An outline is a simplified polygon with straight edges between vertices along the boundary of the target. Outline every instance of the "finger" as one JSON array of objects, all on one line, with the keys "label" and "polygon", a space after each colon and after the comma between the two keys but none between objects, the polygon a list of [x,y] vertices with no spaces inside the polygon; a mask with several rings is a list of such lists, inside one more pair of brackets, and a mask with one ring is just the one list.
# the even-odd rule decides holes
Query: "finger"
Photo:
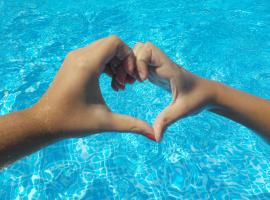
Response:
[{"label": "finger", "polygon": [[141,77],[140,79],[137,68],[137,66],[135,63],[135,68],[133,74],[131,76],[136,80],[141,81]]},{"label": "finger", "polygon": [[111,69],[115,69],[121,65],[122,61],[121,61],[115,57],[113,58],[112,59],[109,63],[109,65],[113,68]]},{"label": "finger", "polygon": [[155,133],[155,137],[158,142],[161,140],[165,131],[168,126],[184,116],[186,112],[185,106],[176,102],[174,103],[173,103],[164,109],[157,117],[153,125],[153,126]]},{"label": "finger", "polygon": [[135,82],[135,78],[131,77],[133,76],[127,75],[126,80],[125,82],[131,84],[133,84]]},{"label": "finger", "polygon": [[123,90],[125,89],[125,85],[122,85],[117,81],[115,77],[113,77],[111,83],[112,88],[116,91],[119,91],[120,89]]},{"label": "finger", "polygon": [[140,81],[143,81],[147,79],[148,75],[148,67],[147,63],[143,60],[138,60],[136,61],[137,71],[139,75]]},{"label": "finger", "polygon": [[148,67],[151,62],[152,53],[151,49],[146,46],[148,45],[145,45],[138,50],[136,50],[136,64],[138,73],[141,80],[144,81],[148,76]]},{"label": "finger", "polygon": [[140,49],[145,45],[143,43],[139,42],[135,45],[135,46],[133,50],[134,55],[137,56],[139,51],[140,51]]},{"label": "finger", "polygon": [[139,54],[139,53],[144,46],[144,44],[140,42],[138,42],[135,46],[133,50],[134,56],[135,54],[135,68],[132,75],[136,80],[142,81],[139,75],[138,71],[137,62],[137,58]]},{"label": "finger", "polygon": [[109,37],[98,40],[87,46],[83,48],[85,52],[89,53],[89,55],[93,54],[93,50],[95,52],[94,55],[95,55],[93,59],[91,61],[93,66],[97,67],[99,71],[101,74],[104,70],[105,65],[108,64],[115,56],[118,60],[122,61],[131,53],[131,49],[119,38],[116,36],[109,36]]},{"label": "finger", "polygon": [[125,83],[125,81],[127,74],[123,67],[119,66],[119,68],[118,66],[116,70],[115,79],[122,85],[126,84]]},{"label": "finger", "polygon": [[118,91],[119,89],[115,79],[112,79],[111,83],[111,87],[112,87],[114,91]]},{"label": "finger", "polygon": [[106,65],[106,66],[104,70],[104,71],[108,76],[112,77],[115,73],[112,69],[110,65]]},{"label": "finger", "polygon": [[125,84],[120,83],[117,79],[115,79],[117,86],[119,90],[124,90],[125,88]]},{"label": "finger", "polygon": [[131,52],[131,54],[125,59],[124,60],[122,63],[121,67],[123,67],[126,73],[130,75],[132,75],[134,73],[135,65],[135,56],[133,52]]},{"label": "finger", "polygon": [[[116,73],[116,78],[119,83],[123,85],[126,83],[126,79],[127,75],[131,75],[130,76],[134,73],[135,65],[135,57],[133,53],[123,61],[118,60],[120,59],[114,58],[110,61],[111,70],[115,75]],[[107,69],[105,67],[105,73],[107,73]]]},{"label": "finger", "polygon": [[126,115],[123,115],[112,113],[111,112],[110,117],[108,117],[109,120],[107,128],[108,129],[111,131],[127,132],[131,132],[144,135],[150,139],[155,141],[154,131],[152,127],[150,125],[143,121]]}]

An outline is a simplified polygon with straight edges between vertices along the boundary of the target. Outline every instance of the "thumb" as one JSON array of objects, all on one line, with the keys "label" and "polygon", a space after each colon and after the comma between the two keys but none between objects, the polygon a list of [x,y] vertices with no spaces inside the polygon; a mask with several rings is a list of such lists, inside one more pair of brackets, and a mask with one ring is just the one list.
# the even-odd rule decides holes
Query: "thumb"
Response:
[{"label": "thumb", "polygon": [[127,115],[123,115],[119,114],[111,113],[111,115],[112,116],[108,117],[109,121],[108,124],[108,128],[110,131],[125,132],[131,132],[143,135],[147,137],[152,140],[156,141],[155,138],[154,130],[153,129],[150,125],[143,121],[132,117]]},{"label": "thumb", "polygon": [[155,134],[156,141],[158,142],[162,139],[164,132],[168,126],[184,116],[186,114],[184,106],[176,102],[174,102],[171,104],[162,111],[157,117],[153,125],[154,130]]}]

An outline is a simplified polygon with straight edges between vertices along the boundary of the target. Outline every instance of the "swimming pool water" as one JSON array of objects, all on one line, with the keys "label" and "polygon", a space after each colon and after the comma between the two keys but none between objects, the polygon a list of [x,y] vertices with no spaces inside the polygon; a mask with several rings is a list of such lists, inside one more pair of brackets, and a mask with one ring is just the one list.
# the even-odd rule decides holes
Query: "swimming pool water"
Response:
[{"label": "swimming pool water", "polygon": [[[56,1],[0,1],[0,115],[28,107],[38,100],[48,87],[67,53],[71,50],[85,45],[99,38],[114,34],[118,35],[132,47],[138,41],[151,41],[162,49],[176,62],[183,65],[187,69],[199,75],[222,82],[234,87],[270,100],[270,0],[226,0],[198,0],[188,1],[180,0],[154,1],[142,0],[72,1],[68,0]],[[231,121],[204,111],[199,115],[181,120],[170,127],[161,143],[157,144],[137,135],[120,133],[98,134],[87,138],[66,140],[55,144],[19,161],[0,172],[0,199],[129,199],[270,199],[270,146],[251,131]],[[126,91],[117,93],[110,89],[109,78],[102,76],[101,81],[102,92],[106,101],[113,111],[132,115],[152,123],[156,116],[171,100],[170,94],[146,82],[127,87]]]}]

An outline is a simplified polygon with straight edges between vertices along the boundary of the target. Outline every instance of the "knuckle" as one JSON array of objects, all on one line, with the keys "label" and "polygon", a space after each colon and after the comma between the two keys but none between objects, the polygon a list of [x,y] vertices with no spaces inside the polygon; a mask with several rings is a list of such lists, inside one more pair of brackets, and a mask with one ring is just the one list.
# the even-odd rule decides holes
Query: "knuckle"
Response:
[{"label": "knuckle", "polygon": [[116,35],[111,35],[107,38],[110,40],[114,42],[118,42],[122,40]]},{"label": "knuckle", "polygon": [[153,46],[155,46],[149,41],[148,40],[145,44],[146,47],[149,48]]},{"label": "knuckle", "polygon": [[71,51],[67,54],[66,58],[69,59],[74,59],[76,56],[76,51]]},{"label": "knuckle", "polygon": [[137,42],[135,46],[136,48],[137,46],[137,48],[142,46],[145,45],[141,42]]}]

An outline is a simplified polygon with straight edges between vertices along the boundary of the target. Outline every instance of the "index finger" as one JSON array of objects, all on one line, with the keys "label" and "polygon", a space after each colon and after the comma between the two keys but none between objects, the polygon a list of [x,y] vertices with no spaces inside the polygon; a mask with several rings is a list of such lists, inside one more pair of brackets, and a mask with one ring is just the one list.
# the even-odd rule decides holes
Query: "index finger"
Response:
[{"label": "index finger", "polygon": [[121,61],[122,61],[131,53],[131,49],[118,37],[113,35],[96,41],[89,45],[85,47],[84,48],[85,52],[90,54],[89,55],[93,57],[91,61],[92,66],[97,66],[98,68],[99,73],[103,73],[106,64],[107,64],[115,57]]},{"label": "index finger", "polygon": [[136,58],[136,64],[138,73],[141,80],[142,81],[146,79],[147,79],[149,71],[148,72],[148,67],[151,63],[151,61],[152,53],[151,48],[149,48],[147,44],[138,43],[134,49],[134,51]]}]

